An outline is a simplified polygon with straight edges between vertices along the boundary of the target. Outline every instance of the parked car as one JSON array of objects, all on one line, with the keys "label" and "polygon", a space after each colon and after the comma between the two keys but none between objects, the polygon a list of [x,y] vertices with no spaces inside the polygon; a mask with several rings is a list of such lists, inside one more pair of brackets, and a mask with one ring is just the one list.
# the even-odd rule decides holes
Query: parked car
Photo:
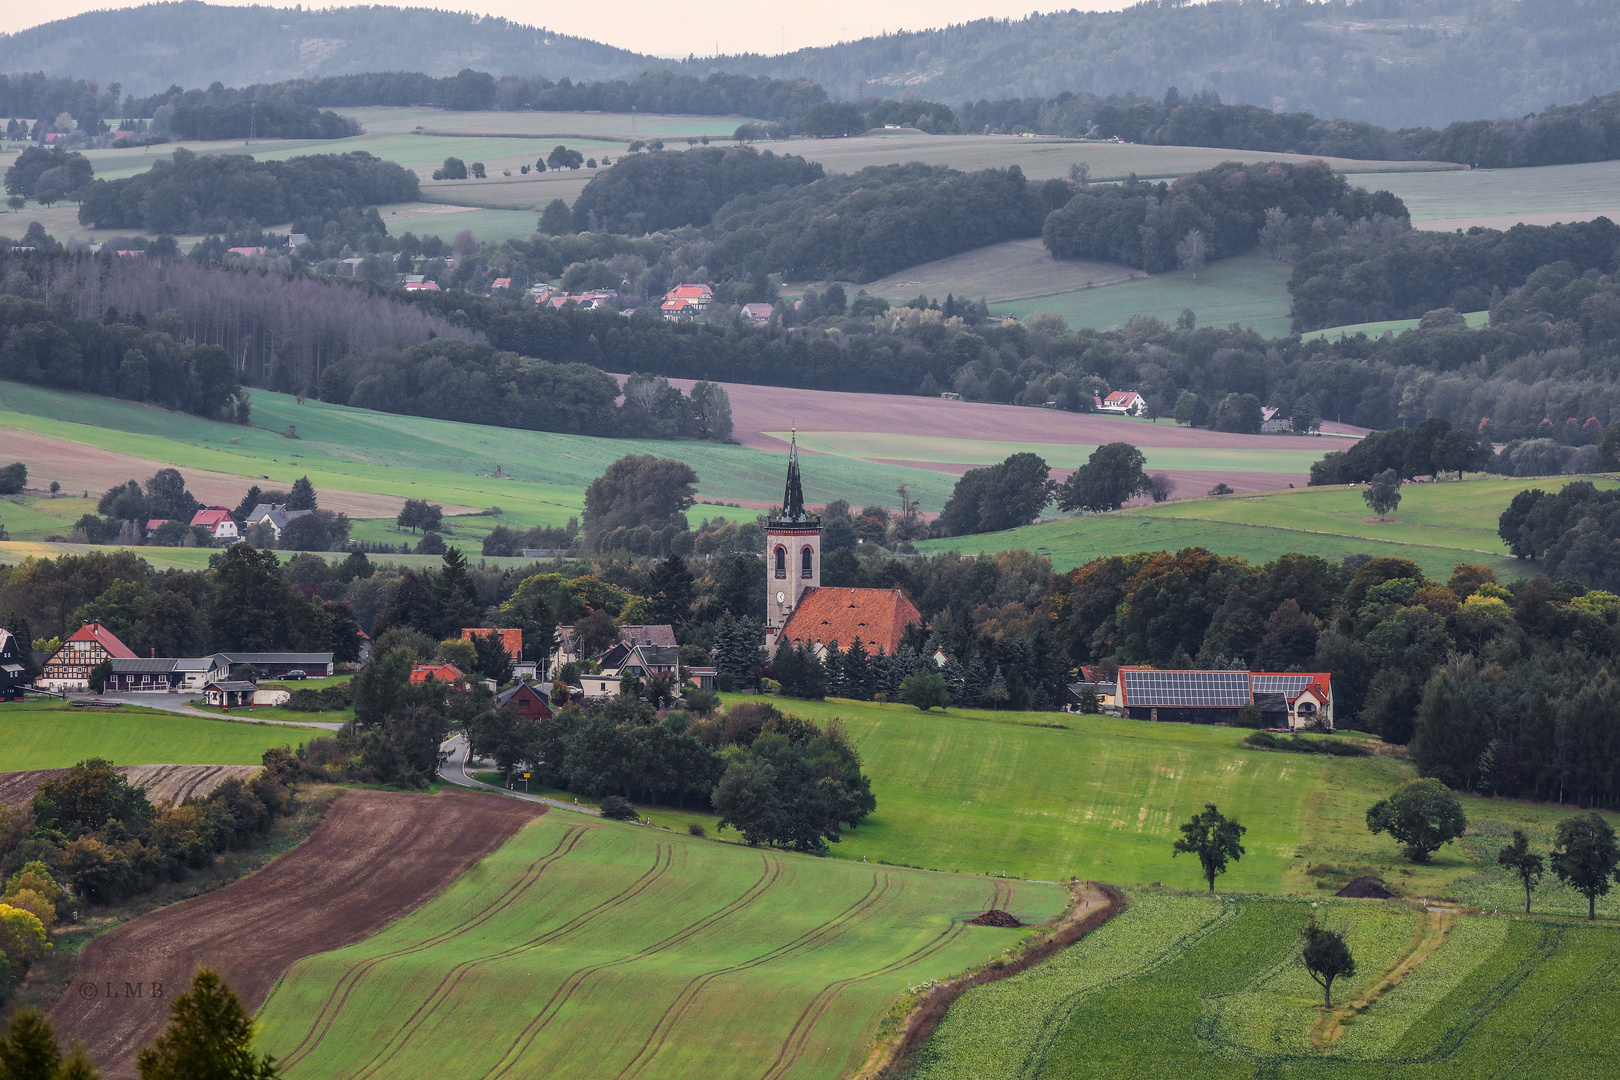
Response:
[{"label": "parked car", "polygon": [[282,677],[287,680],[303,680],[308,677],[305,671],[301,669],[291,669]]}]

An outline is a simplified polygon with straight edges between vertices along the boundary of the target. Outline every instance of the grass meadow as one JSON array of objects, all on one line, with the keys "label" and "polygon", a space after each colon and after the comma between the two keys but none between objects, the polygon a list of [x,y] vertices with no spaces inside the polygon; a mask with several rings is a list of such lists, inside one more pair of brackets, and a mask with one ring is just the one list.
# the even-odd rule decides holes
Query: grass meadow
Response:
[{"label": "grass meadow", "polygon": [[[1084,463],[1096,446],[1083,444],[972,440],[950,437],[883,432],[815,431],[798,433],[800,446],[826,454],[859,459],[888,458],[908,461],[984,465],[997,464],[1014,453],[1034,452],[1055,468],[1073,468]],[[1301,439],[1276,438],[1277,448],[1142,447],[1149,469],[1304,474],[1324,453],[1319,442]],[[787,440],[789,431],[766,433]]]},{"label": "grass meadow", "polygon": [[[1046,964],[1008,980],[971,990],[956,1004],[924,1050],[912,1075],[919,1080],[1011,1080],[1016,1077],[1319,1078],[1572,1078],[1606,1074],[1616,1063],[1608,1020],[1616,1004],[1612,971],[1620,959],[1620,936],[1612,925],[1589,926],[1554,918],[1431,913],[1391,902],[1282,900],[1164,894],[1156,890],[1132,893],[1130,907],[1106,926]],[[1320,1008],[1321,994],[1297,960],[1301,931],[1312,918],[1343,931],[1358,963],[1355,975],[1336,983],[1332,1016]]]},{"label": "grass meadow", "polygon": [[1225,326],[1235,322],[1273,338],[1290,333],[1290,300],[1285,286],[1292,268],[1267,261],[1258,254],[1248,254],[1206,264],[1195,283],[1188,272],[1179,270],[1025,300],[990,305],[993,314],[1010,314],[1021,318],[1043,312],[1059,315],[1072,327],[1112,328],[1121,326],[1137,315],[1151,316],[1173,326],[1183,309],[1192,309],[1199,325]]},{"label": "grass meadow", "polygon": [[[113,711],[93,712],[58,701],[32,700],[23,702],[0,702],[0,772],[68,767],[89,757],[103,757],[119,765],[164,764],[202,764],[257,765],[268,748],[306,743],[318,730],[206,719],[125,706]],[[324,718],[299,713],[297,719]]]},{"label": "grass meadow", "polygon": [[[1477,562],[1494,568],[1503,579],[1533,574],[1534,566],[1509,557],[1496,532],[1498,518],[1516,493],[1531,487],[1558,488],[1575,477],[1531,478],[1480,477],[1461,482],[1405,485],[1400,507],[1384,522],[1367,511],[1360,488],[1298,488],[1213,498],[1178,500],[1099,515],[1083,515],[999,533],[922,542],[922,550],[998,551],[1022,548],[1048,556],[1060,572],[1110,554],[1200,546],[1218,554],[1242,556],[1257,564],[1292,551],[1339,559],[1353,552],[1411,558],[1433,577],[1446,578],[1457,561]],[[1599,487],[1613,487],[1613,480],[1594,477]]]},{"label": "grass meadow", "polygon": [[429,904],[358,945],[302,960],[283,978],[259,1013],[262,1048],[278,1057],[287,1076],[416,1077],[431,1071],[471,1078],[522,1075],[597,1077],[838,1077],[859,1067],[886,1011],[911,986],[960,971],[1019,941],[1023,931],[964,926],[964,920],[992,906],[1009,908],[1026,922],[1039,922],[1060,912],[1066,895],[1054,885],[937,874],[742,848],[636,826],[607,824],[553,811],[529,826]]},{"label": "grass meadow", "polygon": [[[1418,328],[1422,319],[1402,319],[1354,324],[1307,332],[1301,335],[1302,342],[1324,339],[1338,340],[1342,337],[1354,337],[1360,333],[1374,339],[1390,332],[1398,336],[1405,331]],[[1489,311],[1463,313],[1465,322],[1471,329],[1486,325],[1489,320]]]},{"label": "grass meadow", "polygon": [[1417,173],[1358,175],[1372,170],[1348,169],[1350,181],[1362,187],[1388,189],[1404,200],[1415,222],[1547,213],[1620,210],[1620,161],[1599,162],[1520,169],[1475,170],[1438,174]]}]

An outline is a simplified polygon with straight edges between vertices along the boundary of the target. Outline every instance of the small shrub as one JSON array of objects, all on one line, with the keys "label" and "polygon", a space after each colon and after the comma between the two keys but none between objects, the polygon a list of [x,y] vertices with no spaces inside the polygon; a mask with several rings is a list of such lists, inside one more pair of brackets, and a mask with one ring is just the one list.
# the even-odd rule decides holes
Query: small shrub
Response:
[{"label": "small shrub", "polygon": [[705,836],[705,829],[703,825],[696,822],[691,822],[687,827],[689,834],[696,837],[701,837]]},{"label": "small shrub", "polygon": [[321,692],[309,689],[299,689],[292,692],[290,697],[283,707],[293,711],[312,712],[320,712],[324,708]]},{"label": "small shrub", "polygon": [[618,796],[607,796],[600,801],[600,809],[603,817],[613,820],[627,821],[639,819],[639,814],[629,800]]}]

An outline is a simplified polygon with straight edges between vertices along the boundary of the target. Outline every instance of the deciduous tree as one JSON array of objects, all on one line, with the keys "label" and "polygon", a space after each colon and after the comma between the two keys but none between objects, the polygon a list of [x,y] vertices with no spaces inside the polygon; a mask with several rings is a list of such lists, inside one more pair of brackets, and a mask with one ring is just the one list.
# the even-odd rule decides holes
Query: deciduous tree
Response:
[{"label": "deciduous tree", "polygon": [[1366,819],[1370,831],[1375,834],[1386,832],[1405,846],[1406,858],[1415,863],[1428,863],[1435,851],[1445,844],[1462,836],[1468,826],[1460,800],[1438,779],[1426,778],[1407,783],[1391,796],[1377,803],[1367,811]]},{"label": "deciduous tree", "polygon": [[1563,883],[1585,895],[1589,903],[1589,919],[1595,919],[1595,900],[1610,891],[1616,869],[1620,864],[1620,851],[1615,832],[1599,814],[1594,813],[1568,818],[1558,823],[1551,861],[1553,871]]},{"label": "deciduous tree", "polygon": [[1102,512],[1118,509],[1132,497],[1151,490],[1151,482],[1145,471],[1145,457],[1139,449],[1127,442],[1115,442],[1099,446],[1090,456],[1086,464],[1078,468],[1056,490],[1059,507],[1067,512],[1075,511]]},{"label": "deciduous tree", "polygon": [[1352,977],[1355,973],[1356,967],[1351,951],[1340,932],[1318,926],[1313,922],[1305,928],[1302,960],[1310,977],[1324,989],[1324,1008],[1332,1009],[1332,984],[1338,979]]},{"label": "deciduous tree", "polygon": [[1527,836],[1522,829],[1515,829],[1510,843],[1499,851],[1497,859],[1499,864],[1512,870],[1521,879],[1525,892],[1525,912],[1530,913],[1532,892],[1544,873],[1545,861],[1542,854],[1530,850]]},{"label": "deciduous tree", "polygon": [[1179,827],[1183,836],[1173,844],[1173,856],[1185,853],[1198,856],[1209,890],[1213,894],[1215,877],[1225,872],[1229,862],[1239,861],[1246,852],[1240,840],[1246,831],[1245,827],[1221,814],[1215,804],[1207,804],[1204,810]]}]

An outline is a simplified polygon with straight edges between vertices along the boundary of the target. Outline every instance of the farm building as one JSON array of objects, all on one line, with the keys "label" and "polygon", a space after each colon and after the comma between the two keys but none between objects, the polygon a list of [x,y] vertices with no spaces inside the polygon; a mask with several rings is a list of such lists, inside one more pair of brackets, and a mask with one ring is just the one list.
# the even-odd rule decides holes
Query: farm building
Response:
[{"label": "farm building", "polygon": [[255,670],[255,676],[261,678],[281,679],[294,677],[318,678],[329,677],[335,673],[334,654],[329,652],[232,652],[219,654],[231,665],[252,665]]},{"label": "farm building", "polygon": [[1318,725],[1331,729],[1333,720],[1330,673],[1257,673],[1245,671],[1174,671],[1140,667],[1120,667],[1118,677],[1118,706],[1126,716],[1138,719],[1198,723],[1237,723],[1239,711],[1250,705],[1257,706],[1267,727],[1298,729]]},{"label": "farm building", "polygon": [[170,690],[200,690],[209,683],[229,679],[231,663],[222,653],[204,657],[192,658],[144,658],[112,659],[113,677],[107,685],[109,691],[126,692],[166,692]]},{"label": "farm building", "polygon": [[767,521],[767,603],[765,649],[769,657],[784,639],[811,646],[820,654],[832,641],[847,649],[857,638],[869,652],[895,653],[908,626],[923,624],[919,611],[897,587],[892,589],[848,588],[820,588],[820,518],[806,511],[795,437],[791,445],[785,491],[780,515]]},{"label": "farm building", "polygon": [[256,687],[252,682],[242,681],[221,681],[208,683],[204,688],[204,701],[211,706],[225,708],[245,707],[253,704]]},{"label": "farm building", "polygon": [[88,690],[90,671],[104,660],[135,659],[135,654],[109,630],[98,622],[88,622],[72,635],[44,662],[42,675],[35,682],[40,688],[54,690]]}]

